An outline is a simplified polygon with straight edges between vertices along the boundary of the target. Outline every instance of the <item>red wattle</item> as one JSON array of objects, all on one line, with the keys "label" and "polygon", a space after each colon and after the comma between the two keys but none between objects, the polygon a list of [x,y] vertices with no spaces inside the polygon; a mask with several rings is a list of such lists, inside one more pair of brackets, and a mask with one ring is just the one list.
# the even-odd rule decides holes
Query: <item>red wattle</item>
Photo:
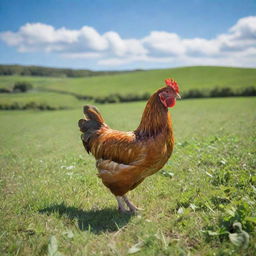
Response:
[{"label": "red wattle", "polygon": [[165,100],[166,106],[171,108],[172,107],[176,104],[176,99],[171,97],[169,98],[168,98]]}]

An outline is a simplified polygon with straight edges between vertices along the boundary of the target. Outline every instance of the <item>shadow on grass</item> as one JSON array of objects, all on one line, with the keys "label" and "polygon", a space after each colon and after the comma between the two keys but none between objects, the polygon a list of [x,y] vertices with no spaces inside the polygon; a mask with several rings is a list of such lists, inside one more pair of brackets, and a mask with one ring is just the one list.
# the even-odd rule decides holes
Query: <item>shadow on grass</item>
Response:
[{"label": "shadow on grass", "polygon": [[50,206],[46,208],[39,210],[39,212],[49,215],[53,213],[57,213],[61,217],[63,216],[72,220],[77,219],[78,223],[79,229],[84,231],[89,230],[94,233],[98,234],[102,232],[114,232],[126,225],[129,221],[132,216],[131,214],[121,214],[115,209],[108,208],[100,210],[90,210],[86,211],[79,209],[75,207],[69,207],[62,203],[63,204],[58,204]]}]

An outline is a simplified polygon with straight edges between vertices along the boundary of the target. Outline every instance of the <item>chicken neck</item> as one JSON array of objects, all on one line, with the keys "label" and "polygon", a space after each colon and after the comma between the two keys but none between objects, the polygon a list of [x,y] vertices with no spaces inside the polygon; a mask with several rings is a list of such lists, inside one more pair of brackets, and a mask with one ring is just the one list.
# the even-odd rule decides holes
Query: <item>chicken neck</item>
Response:
[{"label": "chicken neck", "polygon": [[140,138],[157,136],[157,135],[165,130],[166,131],[171,130],[172,128],[171,121],[171,117],[169,113],[167,108],[162,104],[158,95],[160,90],[159,90],[151,96],[147,103],[143,113],[141,121],[138,127],[135,131],[136,136]]}]

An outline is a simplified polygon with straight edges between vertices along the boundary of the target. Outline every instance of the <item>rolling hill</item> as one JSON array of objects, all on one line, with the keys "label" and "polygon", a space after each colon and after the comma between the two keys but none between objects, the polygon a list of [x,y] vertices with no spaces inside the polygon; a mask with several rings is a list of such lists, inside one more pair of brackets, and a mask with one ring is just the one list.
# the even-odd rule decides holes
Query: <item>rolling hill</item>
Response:
[{"label": "rolling hill", "polygon": [[34,89],[28,93],[23,94],[19,93],[4,94],[0,94],[0,103],[3,105],[19,104],[23,105],[33,102],[40,104],[53,106],[54,108],[63,107],[74,108],[85,104],[73,96],[75,95],[82,95],[91,96],[95,98],[100,97],[104,97],[117,93],[124,96],[129,94],[140,95],[147,93],[150,94],[160,87],[164,85],[164,79],[170,77],[178,81],[180,87],[181,95],[193,89],[197,89],[201,91],[208,90],[218,87],[223,88],[227,87],[236,90],[251,86],[256,87],[256,68],[234,68],[228,67],[199,66],[195,67],[187,67],[167,69],[142,71],[95,76],[87,77],[73,77],[75,78],[61,77],[29,76],[11,75],[13,76],[0,76],[0,88],[12,88],[15,82],[22,81],[30,82],[33,85]]},{"label": "rolling hill", "polygon": [[239,88],[245,86],[256,86],[256,68],[242,68],[220,67],[214,67],[202,66],[200,67],[187,67],[167,69],[142,71],[110,75],[105,75],[93,77],[79,77],[75,78],[47,77],[15,76],[0,76],[0,88],[10,88],[17,81],[29,81],[37,88],[51,89],[77,93],[82,95],[103,96],[115,93],[127,94],[128,93],[143,93],[147,92],[151,93],[162,85],[165,78],[172,77],[179,82],[182,93],[190,89],[204,89],[218,87],[232,87]]}]

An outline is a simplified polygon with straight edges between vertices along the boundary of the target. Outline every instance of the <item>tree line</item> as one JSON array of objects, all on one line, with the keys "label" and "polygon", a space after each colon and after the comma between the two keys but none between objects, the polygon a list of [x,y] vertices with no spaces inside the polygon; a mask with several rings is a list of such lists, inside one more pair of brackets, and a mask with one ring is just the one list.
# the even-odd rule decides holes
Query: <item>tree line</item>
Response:
[{"label": "tree line", "polygon": [[[256,87],[252,86],[247,86],[249,87],[244,87],[237,89],[235,89],[228,87],[221,88],[217,87],[210,89],[193,89],[186,91],[181,95],[182,99],[204,98],[225,97],[239,97],[256,96]],[[130,102],[141,101],[145,101],[149,99],[151,93],[137,94],[136,93],[123,95],[118,93],[115,94],[111,94],[106,96],[98,97],[90,97],[91,101],[92,100],[97,103],[103,104],[108,103]],[[80,95],[76,96],[78,99],[87,100],[90,96],[85,96]]]},{"label": "tree line", "polygon": [[[13,75],[28,76],[33,76],[54,77],[84,77],[97,76],[104,75],[125,73],[130,72],[135,72],[133,71],[103,71],[81,70],[61,68],[42,67],[40,66],[33,66],[11,65],[0,65],[0,76],[9,76]],[[138,71],[140,70],[135,70]]]}]

